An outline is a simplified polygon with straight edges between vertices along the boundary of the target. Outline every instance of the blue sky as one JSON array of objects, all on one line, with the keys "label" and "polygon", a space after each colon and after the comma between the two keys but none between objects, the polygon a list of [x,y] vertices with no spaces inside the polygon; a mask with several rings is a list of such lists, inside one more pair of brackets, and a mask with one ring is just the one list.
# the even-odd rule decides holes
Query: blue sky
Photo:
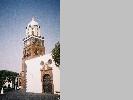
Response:
[{"label": "blue sky", "polygon": [[19,72],[21,67],[21,60],[22,56],[23,44],[22,40],[25,36],[25,28],[27,25],[31,20],[33,16],[35,16],[37,21],[41,27],[41,34],[44,36],[45,40],[46,53],[48,53],[54,48],[54,44],[58,41],[60,40],[60,0],[0,0],[0,70],[4,69],[9,70],[15,71]]}]

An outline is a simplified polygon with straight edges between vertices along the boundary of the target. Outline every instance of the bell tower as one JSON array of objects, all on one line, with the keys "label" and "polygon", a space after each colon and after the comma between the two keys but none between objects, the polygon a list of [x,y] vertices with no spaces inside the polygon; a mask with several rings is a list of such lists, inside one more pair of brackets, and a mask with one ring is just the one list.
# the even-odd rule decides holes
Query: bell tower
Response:
[{"label": "bell tower", "polygon": [[42,37],[40,32],[40,28],[39,24],[35,21],[34,16],[26,28],[26,36],[23,40],[24,46],[23,50],[22,65],[22,70],[20,74],[21,76],[20,75],[21,79],[21,89],[26,90],[26,81],[27,83],[26,77],[27,67],[25,63],[25,61],[31,59],[45,54],[44,39],[44,37]]},{"label": "bell tower", "polygon": [[45,38],[41,36],[40,31],[40,27],[36,21],[35,22],[34,16],[31,21],[26,28],[26,36],[23,40],[24,44],[23,55],[23,59],[28,60],[26,59],[30,59],[38,56],[43,55],[45,54],[44,39]]}]

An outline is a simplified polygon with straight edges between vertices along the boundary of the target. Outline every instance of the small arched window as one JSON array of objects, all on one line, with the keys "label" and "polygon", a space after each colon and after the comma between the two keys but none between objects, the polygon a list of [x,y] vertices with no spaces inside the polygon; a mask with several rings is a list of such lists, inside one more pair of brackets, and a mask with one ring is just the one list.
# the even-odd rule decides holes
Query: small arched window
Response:
[{"label": "small arched window", "polygon": [[32,35],[34,35],[34,31],[32,31]]}]

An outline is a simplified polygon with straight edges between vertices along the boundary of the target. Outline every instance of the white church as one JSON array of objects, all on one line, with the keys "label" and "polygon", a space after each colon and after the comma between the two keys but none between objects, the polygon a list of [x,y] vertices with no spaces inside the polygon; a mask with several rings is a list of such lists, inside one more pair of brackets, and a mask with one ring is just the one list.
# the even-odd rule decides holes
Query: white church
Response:
[{"label": "white church", "polygon": [[40,93],[48,93],[53,94],[60,93],[60,68],[56,66],[52,58],[51,52],[50,54],[45,54],[45,51],[44,38],[41,34],[40,29],[41,29],[38,23],[38,21],[37,23],[33,17],[32,19],[26,28],[26,36],[23,40],[24,46],[23,51],[22,64],[21,69],[22,69],[20,73],[20,85],[21,89],[27,91],[25,92]]}]

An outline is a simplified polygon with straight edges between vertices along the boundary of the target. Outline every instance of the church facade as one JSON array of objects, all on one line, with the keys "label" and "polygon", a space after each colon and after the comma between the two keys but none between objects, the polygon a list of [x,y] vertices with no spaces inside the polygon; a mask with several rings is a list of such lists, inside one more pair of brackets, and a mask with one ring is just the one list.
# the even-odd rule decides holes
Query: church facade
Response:
[{"label": "church facade", "polygon": [[45,37],[41,36],[41,32],[40,31],[41,29],[38,23],[38,21],[37,23],[33,17],[32,19],[26,28],[26,36],[23,40],[24,46],[23,50],[22,65],[22,69],[20,73],[20,77],[21,89],[25,90],[26,92],[41,93],[49,93],[51,94],[60,93],[60,68],[56,66],[52,58],[51,52],[50,54],[45,54],[45,51],[44,38]]}]

